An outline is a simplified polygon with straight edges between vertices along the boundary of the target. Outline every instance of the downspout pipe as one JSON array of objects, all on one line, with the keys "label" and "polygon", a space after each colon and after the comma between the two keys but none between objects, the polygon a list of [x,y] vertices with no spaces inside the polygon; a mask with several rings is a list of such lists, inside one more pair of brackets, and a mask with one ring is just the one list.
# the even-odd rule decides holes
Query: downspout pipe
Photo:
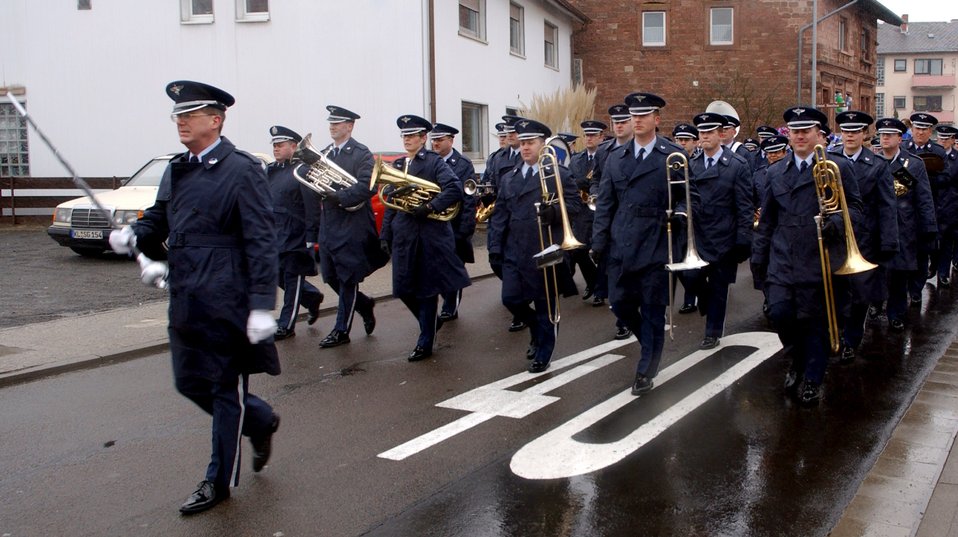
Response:
[{"label": "downspout pipe", "polygon": [[810,104],[816,106],[817,80],[817,24],[830,17],[857,4],[860,0],[854,0],[826,14],[818,20],[814,20],[817,15],[817,0],[813,0],[813,22],[801,27],[798,33],[797,82],[797,95],[796,104],[800,104],[802,100],[802,80],[803,38],[804,32],[810,28],[813,28],[812,43],[812,68],[811,79],[812,83]]},{"label": "downspout pipe", "polygon": [[423,78],[424,88],[424,109],[428,118],[432,123],[436,123],[436,66],[435,43],[435,9],[434,0],[422,0],[424,17],[424,74]]}]

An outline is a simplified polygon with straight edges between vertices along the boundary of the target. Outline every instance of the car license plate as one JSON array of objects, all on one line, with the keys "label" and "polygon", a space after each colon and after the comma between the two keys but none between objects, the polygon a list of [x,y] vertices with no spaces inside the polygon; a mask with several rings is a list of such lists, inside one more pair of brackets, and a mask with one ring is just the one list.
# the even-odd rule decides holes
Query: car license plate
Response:
[{"label": "car license plate", "polygon": [[103,239],[103,230],[71,230],[71,236],[75,239]]}]

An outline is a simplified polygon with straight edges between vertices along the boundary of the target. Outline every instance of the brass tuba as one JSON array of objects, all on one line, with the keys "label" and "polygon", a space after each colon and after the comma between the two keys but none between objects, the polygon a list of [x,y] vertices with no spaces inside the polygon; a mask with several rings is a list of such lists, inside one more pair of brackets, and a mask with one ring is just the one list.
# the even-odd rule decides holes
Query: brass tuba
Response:
[{"label": "brass tuba", "polygon": [[[325,154],[311,144],[311,133],[308,133],[298,145],[293,158],[300,161],[293,170],[294,177],[300,182],[323,197],[330,193],[345,189],[357,184],[358,180],[333,162],[328,156],[328,149]],[[366,202],[362,202],[354,206],[345,208],[349,211],[355,211],[361,208]]]},{"label": "brass tuba", "polygon": [[[586,246],[574,237],[564,199],[564,195],[559,168],[563,150],[566,156],[571,153],[567,144],[557,135],[546,140],[545,145],[540,152],[537,163],[543,202],[535,203],[541,251],[533,256],[538,268],[542,269],[545,283],[546,301],[550,322],[555,325],[560,321],[558,278],[556,266],[564,260],[564,251],[573,250]],[[563,231],[563,240],[560,246],[554,243],[551,225],[545,226],[537,216],[540,205],[553,205],[558,203]],[[555,194],[551,193],[548,189],[549,181],[555,184]],[[550,294],[550,275],[552,283],[552,289]],[[546,227],[547,233],[543,233],[543,227]],[[545,245],[548,238],[549,246]]]},{"label": "brass tuba", "polygon": [[814,149],[814,164],[812,170],[818,197],[820,212],[815,218],[822,273],[831,350],[836,354],[840,347],[834,291],[832,283],[829,254],[823,240],[822,233],[825,218],[833,214],[841,214],[843,219],[847,256],[843,265],[834,272],[838,275],[847,275],[861,273],[878,267],[874,264],[869,262],[861,255],[855,237],[845,196],[839,167],[835,162],[827,160],[824,147],[817,144]]},{"label": "brass tuba", "polygon": [[[376,156],[370,183],[370,190],[378,186],[378,197],[385,207],[408,213],[412,213],[419,206],[432,200],[441,192],[441,188],[435,183],[408,174],[409,158],[406,159],[406,164],[403,171],[399,171],[383,162],[380,156]],[[428,214],[428,218],[441,221],[449,221],[457,215],[461,206],[461,202],[457,202],[441,212]]]}]

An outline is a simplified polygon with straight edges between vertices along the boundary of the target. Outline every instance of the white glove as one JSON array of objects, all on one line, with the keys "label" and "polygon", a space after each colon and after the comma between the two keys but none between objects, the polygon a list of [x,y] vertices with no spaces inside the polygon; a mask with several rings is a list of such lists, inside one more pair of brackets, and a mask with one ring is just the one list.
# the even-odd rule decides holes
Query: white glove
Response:
[{"label": "white glove", "polygon": [[167,285],[168,267],[166,263],[152,260],[141,253],[137,259],[141,267],[141,279],[143,283],[149,286],[154,286],[160,289],[165,289]]},{"label": "white glove", "polygon": [[129,225],[126,225],[119,229],[111,231],[109,238],[109,243],[112,250],[118,254],[130,254],[136,245],[136,236]]},{"label": "white glove", "polygon": [[248,318],[247,327],[247,335],[250,342],[254,344],[261,342],[274,335],[277,329],[277,325],[270,311],[266,310],[251,310]]}]

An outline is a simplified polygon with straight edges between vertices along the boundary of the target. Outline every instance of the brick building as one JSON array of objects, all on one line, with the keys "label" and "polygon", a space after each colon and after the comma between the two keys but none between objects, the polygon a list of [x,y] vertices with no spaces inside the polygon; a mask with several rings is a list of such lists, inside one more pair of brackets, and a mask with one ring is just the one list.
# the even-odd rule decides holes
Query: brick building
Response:
[{"label": "brick building", "polygon": [[[632,91],[649,91],[663,96],[669,104],[663,112],[662,132],[670,132],[673,124],[688,120],[714,100],[721,99],[733,104],[742,119],[744,136],[761,123],[781,125],[781,112],[792,104],[811,102],[812,2],[789,0],[572,0],[592,21],[574,35],[573,54],[581,63],[581,81],[589,87],[597,87],[596,115],[604,118],[606,109]],[[834,117],[834,91],[851,92],[856,109],[873,110],[876,78],[876,42],[878,20],[898,26],[903,21],[876,0],[818,0],[817,104]]]}]

